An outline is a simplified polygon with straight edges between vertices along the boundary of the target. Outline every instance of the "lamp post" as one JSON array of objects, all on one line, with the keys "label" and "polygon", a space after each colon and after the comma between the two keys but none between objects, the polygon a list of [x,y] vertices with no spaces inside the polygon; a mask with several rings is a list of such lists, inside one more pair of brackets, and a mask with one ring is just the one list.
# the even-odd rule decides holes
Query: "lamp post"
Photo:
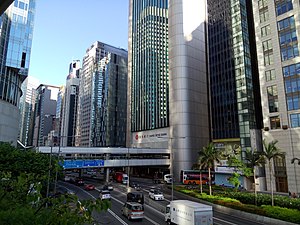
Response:
[{"label": "lamp post", "polygon": [[130,171],[129,162],[129,155],[130,157],[129,152],[129,148],[127,148],[127,174],[128,178],[127,183],[127,192],[129,192],[129,182],[130,176],[129,175]]},{"label": "lamp post", "polygon": [[[56,168],[55,180],[54,187],[54,193],[56,193],[57,184],[58,174],[58,165]],[[57,158],[59,163],[60,151],[60,146],[61,148],[60,140],[62,139],[59,139],[59,146]]]},{"label": "lamp post", "polygon": [[[48,175],[47,188],[46,195],[47,199],[49,197],[50,181],[51,174],[52,160],[52,152],[53,142],[51,142],[50,155],[49,162]],[[47,203],[46,208],[48,205]]]},{"label": "lamp post", "polygon": [[172,147],[173,146],[172,144],[172,140],[177,139],[185,139],[186,137],[184,136],[182,137],[156,137],[159,138],[164,139],[168,139],[168,149],[170,149],[170,160],[171,158],[170,172],[172,177],[171,188],[171,199],[173,202],[174,194],[174,151]]},{"label": "lamp post", "polygon": [[[58,136],[59,140],[59,145],[57,156],[58,161],[59,161],[61,146],[61,142],[62,138],[67,137],[67,138],[71,137],[74,138],[72,137],[77,137],[77,135],[73,136]],[[58,166],[56,169],[55,179],[54,188],[54,193],[56,193],[57,186],[58,172]]]}]

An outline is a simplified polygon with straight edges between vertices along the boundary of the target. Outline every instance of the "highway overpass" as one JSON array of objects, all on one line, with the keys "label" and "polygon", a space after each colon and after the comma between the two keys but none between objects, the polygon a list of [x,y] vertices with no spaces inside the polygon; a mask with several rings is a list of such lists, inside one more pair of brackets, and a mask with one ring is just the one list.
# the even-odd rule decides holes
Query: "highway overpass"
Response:
[{"label": "highway overpass", "polygon": [[53,147],[46,146],[42,147],[38,147],[37,150],[40,152],[62,157],[64,160],[64,168],[67,169],[97,168],[128,167],[169,167],[170,163],[170,150],[166,149],[135,148],[113,148],[105,147],[107,148],[96,147],[92,148],[76,147]]}]

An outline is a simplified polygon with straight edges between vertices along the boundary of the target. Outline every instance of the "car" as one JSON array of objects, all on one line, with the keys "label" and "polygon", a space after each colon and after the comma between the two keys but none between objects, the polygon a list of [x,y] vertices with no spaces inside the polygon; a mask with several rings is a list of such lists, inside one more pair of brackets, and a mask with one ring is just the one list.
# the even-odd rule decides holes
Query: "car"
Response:
[{"label": "car", "polygon": [[140,185],[134,182],[130,182],[130,187],[134,188],[135,190],[140,191],[141,189]]},{"label": "car", "polygon": [[142,204],[144,204],[144,196],[142,192],[140,192],[134,191],[136,192],[131,192],[127,193],[127,202],[136,202]]},{"label": "car", "polygon": [[99,195],[99,198],[102,200],[111,200],[111,198],[110,191],[106,190],[102,190]]},{"label": "car", "polygon": [[149,194],[149,198],[153,199],[154,200],[164,200],[164,196],[162,192],[160,190],[154,189],[150,189]]},{"label": "car", "polygon": [[143,205],[135,202],[126,202],[122,207],[121,211],[122,215],[123,215],[129,219],[127,220],[136,219],[140,219],[140,220],[144,218],[144,209]]},{"label": "car", "polygon": [[69,182],[70,182],[71,178],[71,177],[66,175],[64,178],[64,181]]},{"label": "car", "polygon": [[86,184],[84,189],[89,191],[90,190],[94,190],[95,189],[95,185],[91,184]]},{"label": "car", "polygon": [[82,178],[76,178],[75,180],[75,184],[79,186],[83,186],[84,184],[84,182]]},{"label": "car", "polygon": [[113,187],[111,184],[107,184],[103,186],[102,189],[103,190],[113,191],[114,188]]}]

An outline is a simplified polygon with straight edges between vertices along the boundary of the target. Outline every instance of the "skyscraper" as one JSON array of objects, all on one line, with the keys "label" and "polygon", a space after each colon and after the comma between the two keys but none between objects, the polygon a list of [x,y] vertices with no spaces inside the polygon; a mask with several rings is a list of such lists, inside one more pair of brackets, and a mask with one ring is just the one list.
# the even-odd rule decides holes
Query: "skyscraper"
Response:
[{"label": "skyscraper", "polygon": [[209,138],[209,131],[208,108],[206,62],[206,6],[205,1],[196,0],[184,1],[177,1],[157,0],[153,1],[141,0],[131,0],[129,10],[129,37],[128,88],[130,99],[128,99],[128,117],[127,144],[136,147],[165,147],[170,149],[175,179],[179,181],[180,169],[191,169],[196,160],[198,151],[208,144]]},{"label": "skyscraper", "polygon": [[80,78],[79,80],[81,66],[79,60],[73,60],[69,66],[69,73],[66,80],[66,84],[64,97],[62,110],[62,114],[60,138],[60,146],[75,146],[76,126],[78,107],[79,86]]},{"label": "skyscraper", "polygon": [[36,88],[40,85],[39,81],[35,78],[30,76],[28,76],[22,84],[22,96],[20,100],[20,112],[19,133],[19,141],[25,146],[32,146],[33,126],[34,126],[33,121],[34,110],[36,95]]},{"label": "skyscraper", "polygon": [[77,124],[76,141],[76,145],[92,147],[99,146],[120,146],[125,145],[126,110],[127,74],[127,51],[123,49],[114,47],[97,41],[87,50],[82,63],[82,70],[80,74],[79,106]]},{"label": "skyscraper", "polygon": [[[291,161],[294,157],[300,159],[300,106],[299,102],[300,80],[300,68],[299,45],[298,37],[300,32],[299,23],[300,10],[299,1],[285,0],[287,1],[274,1],[260,0],[258,1],[253,1],[253,8],[256,36],[256,40],[260,85],[260,90],[262,98],[263,128],[263,137],[268,143],[278,139],[277,147],[286,153],[284,158],[278,158],[273,161],[273,166],[275,178],[275,185],[274,190],[281,192],[290,192],[300,193],[300,166],[296,163],[292,165]],[[268,191],[270,188],[269,170],[266,170],[267,185]]]},{"label": "skyscraper", "polygon": [[[58,134],[52,131],[56,130],[55,124],[56,126],[56,117],[57,99],[60,88],[55,86],[42,84],[36,89],[35,111],[34,112],[34,124],[33,141],[33,145],[37,147],[42,146],[57,145],[58,143],[57,138]],[[48,135],[51,134],[51,139],[49,141]],[[55,141],[52,137],[56,136]]]},{"label": "skyscraper", "polygon": [[[241,160],[246,149],[254,149],[261,150],[261,139],[262,119],[260,99],[258,70],[257,66],[255,38],[251,1],[238,0],[234,1],[218,0],[220,1],[208,0],[208,32],[210,92],[210,98],[212,139],[216,147],[224,149],[230,146],[234,149],[237,145],[241,147]],[[217,167],[215,172],[218,173],[218,183],[228,183],[227,179],[232,171],[223,166]],[[244,187],[251,188],[252,181],[247,184],[244,182]],[[223,165],[227,163],[223,161]],[[260,176],[264,175],[260,172]]]},{"label": "skyscraper", "polygon": [[16,0],[0,17],[0,95],[0,141],[7,141],[16,144],[19,127],[19,112],[18,107],[21,94],[21,85],[28,74],[30,56],[33,31],[33,26],[35,10],[35,0],[26,0],[20,1]]}]

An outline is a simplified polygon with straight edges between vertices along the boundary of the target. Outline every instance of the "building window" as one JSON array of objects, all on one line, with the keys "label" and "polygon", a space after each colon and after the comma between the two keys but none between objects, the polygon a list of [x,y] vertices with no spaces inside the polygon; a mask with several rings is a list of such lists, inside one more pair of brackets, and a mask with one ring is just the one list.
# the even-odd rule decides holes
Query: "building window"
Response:
[{"label": "building window", "polygon": [[272,43],[270,38],[269,40],[262,42],[263,47],[263,51],[266,52],[267,51],[271,51],[272,49]]},{"label": "building window", "polygon": [[265,9],[260,11],[259,10],[260,23],[266,22],[269,18],[268,8]]},{"label": "building window", "polygon": [[287,96],[287,103],[288,111],[292,110],[296,110],[299,109],[299,98],[298,94],[295,95]]},{"label": "building window", "polygon": [[285,88],[286,94],[292,93],[297,94],[300,92],[300,79],[296,77],[297,78],[293,78],[285,79]]},{"label": "building window", "polygon": [[277,87],[278,86],[275,85],[267,87],[268,101],[269,107],[269,111],[270,113],[277,112],[278,112],[278,94]]},{"label": "building window", "polygon": [[267,7],[268,5],[268,1],[266,0],[258,0],[258,4],[259,10],[260,10]]},{"label": "building window", "polygon": [[295,29],[293,30],[289,30],[286,32],[280,32],[279,34],[279,38],[280,46],[289,44],[293,42],[296,42],[297,40],[296,30]]},{"label": "building window", "polygon": [[273,52],[266,52],[268,53],[264,53],[264,64],[265,66],[273,64]]},{"label": "building window", "polygon": [[293,9],[293,7],[292,0],[282,0],[280,1],[275,1],[276,7],[276,15],[278,16],[287,12]]},{"label": "building window", "polygon": [[275,70],[273,69],[271,70],[265,71],[265,77],[266,81],[269,81],[277,79],[276,78]]},{"label": "building window", "polygon": [[282,61],[285,61],[295,57],[299,56],[299,54],[298,43],[294,43],[293,45],[289,45],[284,47],[281,47],[281,57]]},{"label": "building window", "polygon": [[275,117],[270,117],[270,125],[271,129],[280,129],[281,127],[280,123],[280,119],[279,116],[273,116]]},{"label": "building window", "polygon": [[292,128],[299,127],[300,127],[300,114],[291,114],[290,117],[290,123]]},{"label": "building window", "polygon": [[295,27],[295,20],[293,16],[286,18],[278,22],[278,31],[280,31],[284,30],[288,28],[290,29],[294,29]]},{"label": "building window", "polygon": [[271,34],[271,32],[270,25],[268,25],[261,28],[261,36],[264,37],[270,34]]},{"label": "building window", "polygon": [[284,77],[288,77],[296,75],[300,75],[300,63],[296,63],[298,64],[294,64],[284,67],[283,68],[283,73]]}]

